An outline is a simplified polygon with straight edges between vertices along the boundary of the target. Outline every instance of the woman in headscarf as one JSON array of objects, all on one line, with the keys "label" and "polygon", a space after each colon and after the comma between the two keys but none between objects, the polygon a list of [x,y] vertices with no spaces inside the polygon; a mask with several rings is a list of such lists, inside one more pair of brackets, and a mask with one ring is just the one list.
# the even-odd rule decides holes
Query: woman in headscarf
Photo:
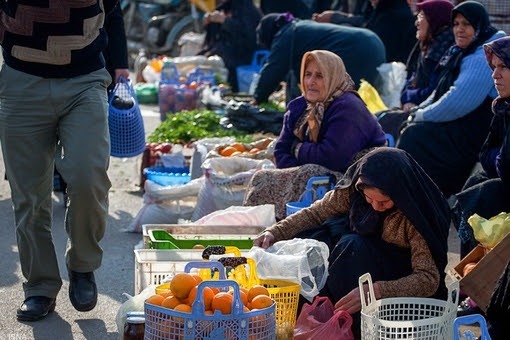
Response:
[{"label": "woman in headscarf", "polygon": [[[269,56],[260,72],[260,76],[254,93],[255,103],[266,102],[270,94],[279,88],[281,81],[287,81],[286,77],[291,69],[299,79],[300,64],[304,53],[314,50],[327,50],[333,52],[342,59],[354,82],[356,89],[362,78],[374,85],[379,75],[377,67],[386,61],[384,45],[379,37],[368,29],[343,26],[296,19],[289,13],[272,13],[263,17],[257,28],[257,41],[262,48],[270,50]],[[300,91],[288,92],[287,103],[299,96]]]},{"label": "woman in headscarf", "polygon": [[228,82],[235,93],[238,89],[236,68],[241,65],[246,65],[251,63],[254,53],[257,48],[255,30],[262,16],[262,12],[253,4],[252,0],[222,0],[218,5],[213,12],[205,14],[204,21],[206,33],[203,49],[197,54],[207,56],[218,55],[222,58],[228,71]]},{"label": "woman in headscarf", "polygon": [[433,91],[438,81],[438,75],[437,66],[442,56],[446,50],[454,44],[454,39],[450,24],[451,13],[454,6],[449,0],[427,0],[420,3],[416,4],[418,11],[415,25],[417,29],[416,36],[418,41],[412,51],[408,58],[406,68],[408,76],[406,84],[401,94],[401,103],[403,111],[408,111],[423,102]]},{"label": "woman in headscarf", "polygon": [[362,153],[374,147],[385,145],[385,136],[379,124],[354,89],[354,85],[341,58],[332,52],[323,50],[316,50],[305,53],[302,59],[300,77],[303,88],[302,95],[289,103],[288,110],[285,114],[282,129],[275,146],[274,157],[278,170],[260,170],[254,175],[246,193],[244,205],[275,204],[277,219],[285,218],[285,204],[291,201],[297,201],[303,192],[308,179],[315,176],[340,175]]},{"label": "woman in headscarf", "polygon": [[[342,216],[346,222],[329,235],[334,245],[329,258],[329,276],[321,294],[330,297],[337,309],[348,310],[358,321],[361,305],[357,279],[364,273],[370,273],[374,282],[374,292],[377,299],[393,297],[431,297],[445,299],[447,294],[445,283],[445,268],[447,264],[447,241],[450,222],[450,210],[447,202],[437,187],[411,156],[404,151],[394,148],[382,147],[371,151],[351,165],[334,189],[310,207],[297,212],[267,229],[254,241],[254,245],[266,248],[278,241],[291,239],[318,229],[331,229],[325,222],[336,216]],[[354,333],[359,333],[359,329],[352,328]]]},{"label": "woman in headscarf", "polygon": [[498,92],[498,96],[492,103],[493,116],[488,135],[483,146],[479,157],[482,168],[467,180],[461,192],[456,194],[457,201],[454,207],[454,214],[461,242],[461,257],[466,256],[478,243],[474,237],[473,230],[466,220],[475,213],[488,219],[502,212],[510,212],[510,37],[505,37],[484,45],[487,62],[493,71],[492,76],[496,88]]},{"label": "woman in headscarf", "polygon": [[455,43],[444,55],[439,64],[440,70],[438,83],[433,93],[421,104],[412,110],[408,125],[403,131],[396,146],[409,152],[424,169],[447,197],[460,190],[477,162],[480,149],[487,135],[491,119],[490,109],[492,101],[496,96],[489,69],[486,64],[483,48],[483,44],[504,36],[504,32],[498,31],[491,26],[485,8],[477,1],[466,1],[454,7],[452,11],[452,20]]}]

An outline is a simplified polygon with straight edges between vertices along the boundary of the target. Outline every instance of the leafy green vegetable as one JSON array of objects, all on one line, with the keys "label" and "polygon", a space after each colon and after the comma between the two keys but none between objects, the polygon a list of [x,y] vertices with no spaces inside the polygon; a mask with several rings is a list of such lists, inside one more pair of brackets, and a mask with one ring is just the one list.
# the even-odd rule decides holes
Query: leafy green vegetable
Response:
[{"label": "leafy green vegetable", "polygon": [[274,102],[265,102],[258,104],[259,107],[264,109],[267,111],[285,112],[285,108],[282,108],[281,106]]},{"label": "leafy green vegetable", "polygon": [[225,129],[220,124],[220,116],[213,111],[209,110],[193,110],[189,111],[182,111],[168,115],[166,120],[161,123],[148,137],[148,142],[160,142],[179,143],[186,144],[203,138],[220,137],[233,136],[239,141],[244,141],[248,142],[251,140],[250,136],[246,136],[246,133],[235,129]]}]

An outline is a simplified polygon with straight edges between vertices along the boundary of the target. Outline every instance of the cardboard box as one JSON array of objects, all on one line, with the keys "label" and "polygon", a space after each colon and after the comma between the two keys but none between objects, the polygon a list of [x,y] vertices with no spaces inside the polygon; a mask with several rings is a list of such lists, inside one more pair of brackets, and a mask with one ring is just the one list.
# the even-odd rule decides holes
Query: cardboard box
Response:
[{"label": "cardboard box", "polygon": [[[453,269],[451,273],[455,278],[459,280],[460,288],[467,295],[486,313],[487,308],[496,285],[507,264],[510,259],[510,232],[491,250],[479,245],[461,260]],[[464,266],[471,262],[478,262],[475,268],[465,276],[463,276]]]}]

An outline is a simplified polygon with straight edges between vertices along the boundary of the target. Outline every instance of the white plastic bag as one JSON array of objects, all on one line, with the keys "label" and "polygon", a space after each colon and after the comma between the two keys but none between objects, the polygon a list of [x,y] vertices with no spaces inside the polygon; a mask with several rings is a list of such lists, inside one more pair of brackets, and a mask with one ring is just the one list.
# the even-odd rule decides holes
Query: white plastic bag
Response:
[{"label": "white plastic bag", "polygon": [[197,196],[205,178],[197,178],[184,185],[176,186],[162,186],[150,180],[146,180],[144,185],[145,191],[143,198],[143,206],[129,225],[129,226],[121,231],[141,233],[143,224],[177,224],[180,219],[190,220],[195,208],[194,200],[190,202],[183,200],[189,197]]},{"label": "white plastic bag", "polygon": [[215,158],[206,159],[202,165],[205,176],[205,180],[199,192],[195,209],[192,216],[191,220],[195,221],[215,211],[227,208],[231,206],[242,206],[246,190],[249,182],[256,171],[260,169],[275,168],[274,163],[269,160],[258,160],[239,157],[219,157]]},{"label": "white plastic bag", "polygon": [[278,279],[294,281],[301,283],[301,295],[311,302],[314,298],[325,285],[328,275],[329,259],[329,248],[325,243],[312,239],[302,239],[296,238],[289,240],[276,242],[274,245],[266,249],[258,247],[254,247],[249,251],[248,256],[254,259],[256,266],[258,276],[263,279]]},{"label": "white plastic bag", "polygon": [[254,206],[232,206],[225,209],[213,212],[195,221],[194,224],[209,225],[229,225],[252,226],[268,227],[276,223],[274,204],[264,204],[264,205]]},{"label": "white plastic bag", "polygon": [[116,322],[119,334],[124,334],[124,326],[127,316],[127,312],[139,311],[144,312],[144,303],[146,299],[155,294],[155,285],[150,285],[137,295],[133,296],[126,293],[123,293],[124,296],[128,297],[127,301],[124,302],[119,308],[116,315]]},{"label": "white plastic bag", "polygon": [[389,63],[384,63],[377,67],[382,81],[379,87],[379,93],[385,105],[389,108],[400,108],[401,104],[400,99],[402,90],[405,85],[407,75],[406,66],[401,62],[393,62]]}]

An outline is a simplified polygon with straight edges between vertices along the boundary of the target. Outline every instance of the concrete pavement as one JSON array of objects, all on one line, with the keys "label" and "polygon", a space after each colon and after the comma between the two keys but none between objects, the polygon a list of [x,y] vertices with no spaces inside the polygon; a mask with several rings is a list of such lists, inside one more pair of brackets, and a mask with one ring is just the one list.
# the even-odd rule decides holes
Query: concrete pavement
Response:
[{"label": "concrete pavement", "polygon": [[[20,268],[15,237],[14,222],[8,181],[0,180],[0,256],[0,340],[27,340],[32,339],[43,340],[92,339],[119,339],[115,318],[118,308],[126,299],[122,293],[134,294],[134,247],[141,239],[141,234],[126,233],[119,231],[128,225],[137,214],[142,205],[142,194],[138,187],[141,161],[141,157],[125,159],[112,158],[109,173],[112,183],[110,195],[110,210],[106,234],[101,243],[104,251],[103,266],[95,273],[99,294],[98,304],[94,310],[84,313],[74,310],[68,298],[68,279],[63,256],[67,238],[64,228],[64,209],[61,193],[53,195],[54,213],[53,235],[63,282],[63,286],[57,298],[56,311],[39,322],[21,323],[16,320],[16,310],[23,300],[22,284],[23,278]],[[147,134],[160,124],[159,114],[154,107],[144,107],[144,120]],[[0,154],[0,177],[5,173],[3,159]]]},{"label": "concrete pavement", "polygon": [[[7,181],[0,181],[0,230],[2,234],[0,238],[0,269],[0,340],[10,340],[49,339],[53,340],[84,339],[98,340],[119,338],[115,317],[119,307],[126,299],[122,293],[134,294],[134,246],[142,239],[141,234],[126,233],[119,231],[130,223],[142,206],[142,194],[138,186],[141,157],[125,159],[112,158],[109,173],[113,184],[110,195],[110,209],[107,232],[101,243],[104,250],[103,266],[95,273],[99,294],[98,304],[94,310],[84,313],[75,311],[68,299],[68,281],[63,256],[67,237],[64,228],[64,208],[61,194],[53,196],[54,209],[54,222],[53,231],[55,247],[59,256],[59,264],[64,284],[58,297],[56,311],[41,321],[30,323],[21,323],[16,320],[15,313],[23,299],[22,286],[23,278],[19,264],[14,228],[13,215],[10,197],[10,191]],[[160,124],[159,113],[155,107],[143,107],[144,119],[147,134]],[[456,264],[459,259],[458,250],[459,246],[454,233],[450,233],[450,266]],[[3,157],[0,161],[0,177],[4,172]]]}]

